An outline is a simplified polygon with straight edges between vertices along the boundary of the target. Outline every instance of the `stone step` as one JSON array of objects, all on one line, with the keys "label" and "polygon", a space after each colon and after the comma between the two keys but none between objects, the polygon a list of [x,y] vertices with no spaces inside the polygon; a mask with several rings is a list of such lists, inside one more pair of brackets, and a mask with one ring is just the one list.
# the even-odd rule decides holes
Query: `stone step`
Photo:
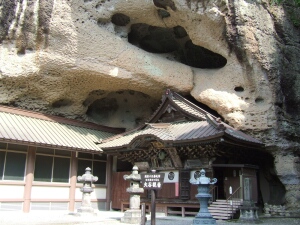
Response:
[{"label": "stone step", "polygon": [[232,214],[233,213],[234,214],[238,211],[213,211],[209,210],[209,211],[212,215],[217,214]]},{"label": "stone step", "polygon": [[[231,204],[231,202],[230,201],[226,202],[225,201],[223,202],[213,202],[210,204],[221,205],[227,205]],[[242,203],[238,201],[233,201],[232,200],[232,204],[237,205],[242,205]]]},{"label": "stone step", "polygon": [[212,205],[208,207],[208,209],[212,209],[216,208],[221,209],[228,209],[226,208],[231,209],[235,209],[239,208],[239,206],[235,206],[221,205],[216,206],[218,205]]},{"label": "stone step", "polygon": [[[216,199],[216,202],[225,202],[228,200],[224,199]],[[236,199],[232,199],[232,201],[242,202],[243,200]]]},{"label": "stone step", "polygon": [[231,206],[230,201],[222,200],[220,199],[210,204],[210,205],[208,208],[209,211],[214,219],[219,220],[227,220],[232,218],[233,214],[235,214],[239,208],[242,204],[242,202],[237,200],[232,200],[232,204]]},{"label": "stone step", "polygon": [[231,213],[221,212],[213,212],[215,213],[210,212],[213,217],[216,216],[231,216]]},{"label": "stone step", "polygon": [[213,218],[217,220],[226,220],[231,219],[231,216],[214,216]]},{"label": "stone step", "polygon": [[[222,205],[227,204],[231,204],[231,202],[229,201],[227,202],[212,202],[212,204],[218,204]],[[232,204],[237,204],[242,205],[242,202],[234,201],[232,201]]]},{"label": "stone step", "polygon": [[241,206],[237,206],[223,205],[212,205],[208,206],[208,208],[212,208],[212,209],[216,208],[221,209],[227,209],[238,208]]},{"label": "stone step", "polygon": [[[226,210],[222,209],[209,209],[210,214],[211,213],[220,212],[225,212],[223,213],[227,212],[225,213],[230,213],[233,211],[230,209],[227,210],[226,208]],[[232,210],[235,211],[237,210]]]}]

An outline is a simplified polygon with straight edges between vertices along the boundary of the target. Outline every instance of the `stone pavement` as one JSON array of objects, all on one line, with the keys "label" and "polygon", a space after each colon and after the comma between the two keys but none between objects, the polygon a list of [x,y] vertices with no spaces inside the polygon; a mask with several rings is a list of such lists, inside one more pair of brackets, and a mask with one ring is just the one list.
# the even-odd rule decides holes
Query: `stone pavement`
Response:
[{"label": "stone pavement", "polygon": [[[121,217],[123,217],[124,213],[117,211],[98,211],[95,216],[77,216],[71,213],[64,211],[33,211],[29,213],[16,212],[8,211],[0,211],[0,224],[3,225],[70,225],[130,225],[128,224],[120,222]],[[168,216],[158,215],[156,219],[156,225],[191,225],[192,223],[193,217],[187,217],[183,218],[178,216]],[[262,224],[269,225],[296,225],[300,224],[300,218],[261,218]],[[235,221],[217,221],[217,225],[242,225],[236,221]],[[150,217],[151,216],[147,215],[148,220],[146,225],[151,225]],[[246,225],[246,223],[241,224]]]}]

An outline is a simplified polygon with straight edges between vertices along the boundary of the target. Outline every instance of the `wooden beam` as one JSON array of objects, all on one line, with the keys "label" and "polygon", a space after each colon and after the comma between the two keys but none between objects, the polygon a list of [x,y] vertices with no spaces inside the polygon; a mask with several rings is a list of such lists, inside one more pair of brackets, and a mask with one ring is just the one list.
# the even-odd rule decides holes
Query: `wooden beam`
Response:
[{"label": "wooden beam", "polygon": [[176,149],[177,148],[169,148],[165,149],[168,153],[172,160],[173,164],[175,168],[181,168],[183,167],[182,162],[180,158]]}]

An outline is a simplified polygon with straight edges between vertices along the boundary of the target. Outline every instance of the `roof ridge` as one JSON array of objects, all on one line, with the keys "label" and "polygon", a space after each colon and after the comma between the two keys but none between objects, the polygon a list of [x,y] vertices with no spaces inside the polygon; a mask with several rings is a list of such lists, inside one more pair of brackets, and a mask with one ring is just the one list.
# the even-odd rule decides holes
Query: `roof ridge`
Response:
[{"label": "roof ridge", "polygon": [[226,130],[226,128],[224,124],[223,123],[220,118],[214,118],[210,116],[212,115],[207,114],[206,117],[207,122],[211,124],[214,127],[219,130],[224,130],[222,131]]},{"label": "roof ridge", "polygon": [[57,123],[75,126],[85,128],[103,131],[117,134],[125,130],[123,129],[125,128],[114,128],[101,125],[90,122],[81,121],[73,119],[43,113],[34,111],[17,108],[1,105],[0,106],[0,112],[1,112],[18,115],[42,120],[49,121]]},{"label": "roof ridge", "polygon": [[[165,105],[165,104],[169,99],[169,105],[172,107],[176,107],[180,108],[183,112],[185,114],[194,118],[205,120],[206,118],[206,114],[208,114],[215,118],[215,116],[188,100],[176,92],[175,92],[170,89],[166,89],[165,93],[162,96],[160,105],[158,107],[152,114],[147,121],[149,123],[157,116],[160,111]],[[190,108],[190,111],[183,108],[180,104],[176,103],[176,100]]]},{"label": "roof ridge", "polygon": [[[193,103],[182,96],[179,93],[171,91],[173,96],[177,97],[177,100],[182,101],[180,102],[184,103],[190,107],[195,110],[197,110],[202,114],[203,114],[205,118],[206,114],[208,114],[212,116],[212,117],[216,117],[214,116],[210,113]],[[192,114],[190,113],[185,110],[187,113]]]},{"label": "roof ridge", "polygon": [[131,134],[132,133],[133,133],[139,130],[139,129],[144,127],[146,125],[144,124],[143,124],[139,126],[138,127],[131,130],[120,133],[113,136],[109,138],[107,138],[103,140],[100,140],[102,141],[98,144],[103,144],[107,142],[115,140],[121,137],[123,137]]},{"label": "roof ridge", "polygon": [[182,124],[191,123],[204,122],[203,120],[195,120],[191,121],[176,121],[169,123],[172,125]]},{"label": "roof ridge", "polygon": [[[165,99],[166,99],[164,94],[161,100],[161,103],[160,104],[157,108],[151,115],[148,119],[149,120],[145,120],[149,123],[151,121],[160,110],[163,106],[164,102],[165,104]],[[142,126],[146,126],[146,122],[145,124]]]}]

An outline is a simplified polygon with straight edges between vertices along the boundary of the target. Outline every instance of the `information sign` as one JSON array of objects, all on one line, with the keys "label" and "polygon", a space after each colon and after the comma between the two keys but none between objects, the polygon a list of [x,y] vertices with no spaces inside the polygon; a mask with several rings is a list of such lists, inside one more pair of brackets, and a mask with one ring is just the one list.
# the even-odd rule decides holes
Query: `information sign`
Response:
[{"label": "information sign", "polygon": [[161,189],[163,184],[165,174],[163,173],[148,173],[146,174],[141,174],[140,173],[141,177],[142,188],[146,189],[157,190]]}]

